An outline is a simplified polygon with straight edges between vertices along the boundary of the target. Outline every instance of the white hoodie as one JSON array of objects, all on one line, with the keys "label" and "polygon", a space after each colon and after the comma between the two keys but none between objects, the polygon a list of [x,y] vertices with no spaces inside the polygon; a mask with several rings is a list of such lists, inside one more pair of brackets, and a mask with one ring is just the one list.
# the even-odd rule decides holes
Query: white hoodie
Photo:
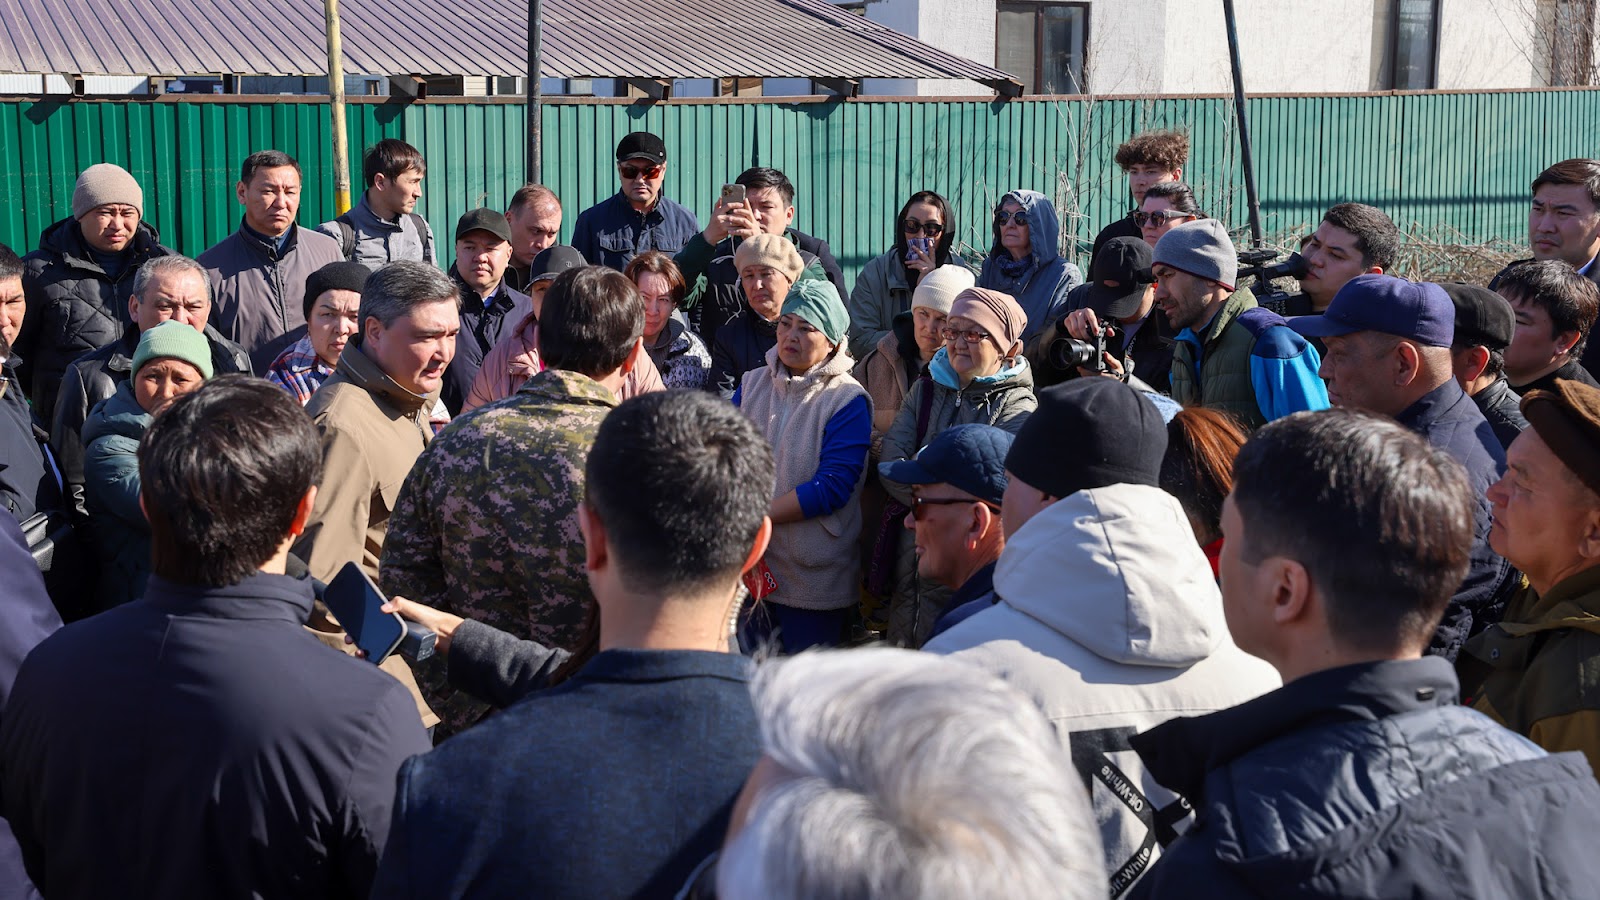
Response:
[{"label": "white hoodie", "polygon": [[1011,537],[997,563],[994,582],[1000,602],[928,642],[927,651],[952,655],[982,667],[1028,693],[1050,718],[1090,791],[1106,850],[1113,898],[1125,892],[1159,855],[1160,847],[1190,818],[1188,804],[1150,779],[1129,743],[1130,736],[1177,716],[1203,714],[1230,707],[1281,686],[1275,669],[1234,646],[1225,622],[1220,593],[1178,501],[1160,488],[1120,484],[1077,492],[1045,508]]}]

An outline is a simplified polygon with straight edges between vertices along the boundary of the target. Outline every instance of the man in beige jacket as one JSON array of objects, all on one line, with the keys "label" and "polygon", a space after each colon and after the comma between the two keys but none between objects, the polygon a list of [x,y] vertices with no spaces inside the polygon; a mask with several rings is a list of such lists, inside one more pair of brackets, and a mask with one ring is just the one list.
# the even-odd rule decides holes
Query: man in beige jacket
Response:
[{"label": "man in beige jacket", "polygon": [[[374,581],[390,516],[401,487],[413,464],[433,437],[427,412],[435,405],[446,369],[453,357],[459,321],[457,288],[441,270],[416,261],[390,263],[373,274],[363,288],[360,313],[361,330],[341,356],[336,370],[305,407],[318,427],[323,449],[324,475],[307,528],[294,548],[315,578],[328,582],[347,561],[357,560]],[[330,645],[344,648],[336,626],[319,606],[310,625]],[[416,692],[415,683],[403,662],[393,656],[383,665]],[[418,707],[427,726],[439,721],[418,695]]]}]

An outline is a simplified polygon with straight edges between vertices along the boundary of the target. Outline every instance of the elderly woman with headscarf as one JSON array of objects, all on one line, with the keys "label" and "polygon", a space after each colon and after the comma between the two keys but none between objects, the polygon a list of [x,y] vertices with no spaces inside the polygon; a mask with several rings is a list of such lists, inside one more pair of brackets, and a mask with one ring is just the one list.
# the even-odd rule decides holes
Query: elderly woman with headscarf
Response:
[{"label": "elderly woman with headscarf", "polygon": [[748,647],[774,635],[786,653],[840,643],[859,595],[855,545],[861,525],[859,495],[864,479],[871,429],[871,403],[863,387],[850,375],[853,361],[844,345],[849,320],[843,303],[832,283],[807,280],[789,290],[776,320],[776,345],[768,352],[765,365],[744,374],[733,399],[773,446],[778,475],[770,512],[773,528],[771,543],[755,576],[760,602],[749,612],[742,637]]},{"label": "elderly woman with headscarf", "polygon": [[[1015,300],[1007,294],[978,287],[965,290],[953,300],[944,331],[945,345],[929,364],[929,377],[914,384],[881,445],[882,462],[910,459],[936,435],[953,426],[975,422],[996,426],[1015,434],[1036,406],[1031,370],[1023,352],[1023,337],[1028,319]],[[913,536],[891,530],[884,538],[898,542],[894,595],[890,603],[889,640],[908,646],[918,646],[930,630],[949,591],[931,584],[917,585]],[[892,498],[908,510],[912,499],[909,487],[885,478],[883,485]]]}]

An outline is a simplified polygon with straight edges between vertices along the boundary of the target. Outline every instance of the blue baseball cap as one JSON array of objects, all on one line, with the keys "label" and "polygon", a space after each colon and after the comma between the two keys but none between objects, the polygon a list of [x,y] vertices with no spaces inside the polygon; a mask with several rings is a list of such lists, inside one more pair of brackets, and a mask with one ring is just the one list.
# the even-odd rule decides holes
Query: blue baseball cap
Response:
[{"label": "blue baseball cap", "polygon": [[906,485],[947,483],[980,499],[997,505],[1001,503],[1006,485],[1005,460],[1014,440],[1013,435],[997,427],[974,423],[953,427],[939,434],[912,459],[880,463],[879,471],[884,478]]},{"label": "blue baseball cap", "polygon": [[1341,288],[1323,314],[1294,317],[1287,320],[1290,327],[1301,335],[1321,338],[1342,336],[1364,331],[1374,331],[1398,336],[1426,346],[1451,347],[1455,328],[1455,309],[1449,295],[1437,284],[1412,282],[1387,274],[1363,274],[1349,281]]}]

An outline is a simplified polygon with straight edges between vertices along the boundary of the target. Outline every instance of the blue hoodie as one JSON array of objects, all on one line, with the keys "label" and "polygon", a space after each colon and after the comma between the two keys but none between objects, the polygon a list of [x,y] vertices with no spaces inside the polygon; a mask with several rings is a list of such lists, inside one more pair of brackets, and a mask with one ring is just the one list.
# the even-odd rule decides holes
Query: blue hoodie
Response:
[{"label": "blue hoodie", "polygon": [[1060,224],[1052,203],[1044,194],[1029,190],[1017,190],[1005,194],[996,208],[997,212],[1008,199],[1019,203],[1025,212],[1030,229],[1031,259],[1018,277],[1009,277],[1002,271],[1001,262],[1010,259],[1010,253],[1001,246],[999,226],[993,226],[993,243],[977,280],[977,286],[1009,294],[1014,298],[1027,316],[1027,327],[1022,336],[1026,350],[1031,350],[1033,341],[1042,330],[1066,313],[1066,292],[1084,282],[1081,270],[1061,256],[1059,250]]}]

